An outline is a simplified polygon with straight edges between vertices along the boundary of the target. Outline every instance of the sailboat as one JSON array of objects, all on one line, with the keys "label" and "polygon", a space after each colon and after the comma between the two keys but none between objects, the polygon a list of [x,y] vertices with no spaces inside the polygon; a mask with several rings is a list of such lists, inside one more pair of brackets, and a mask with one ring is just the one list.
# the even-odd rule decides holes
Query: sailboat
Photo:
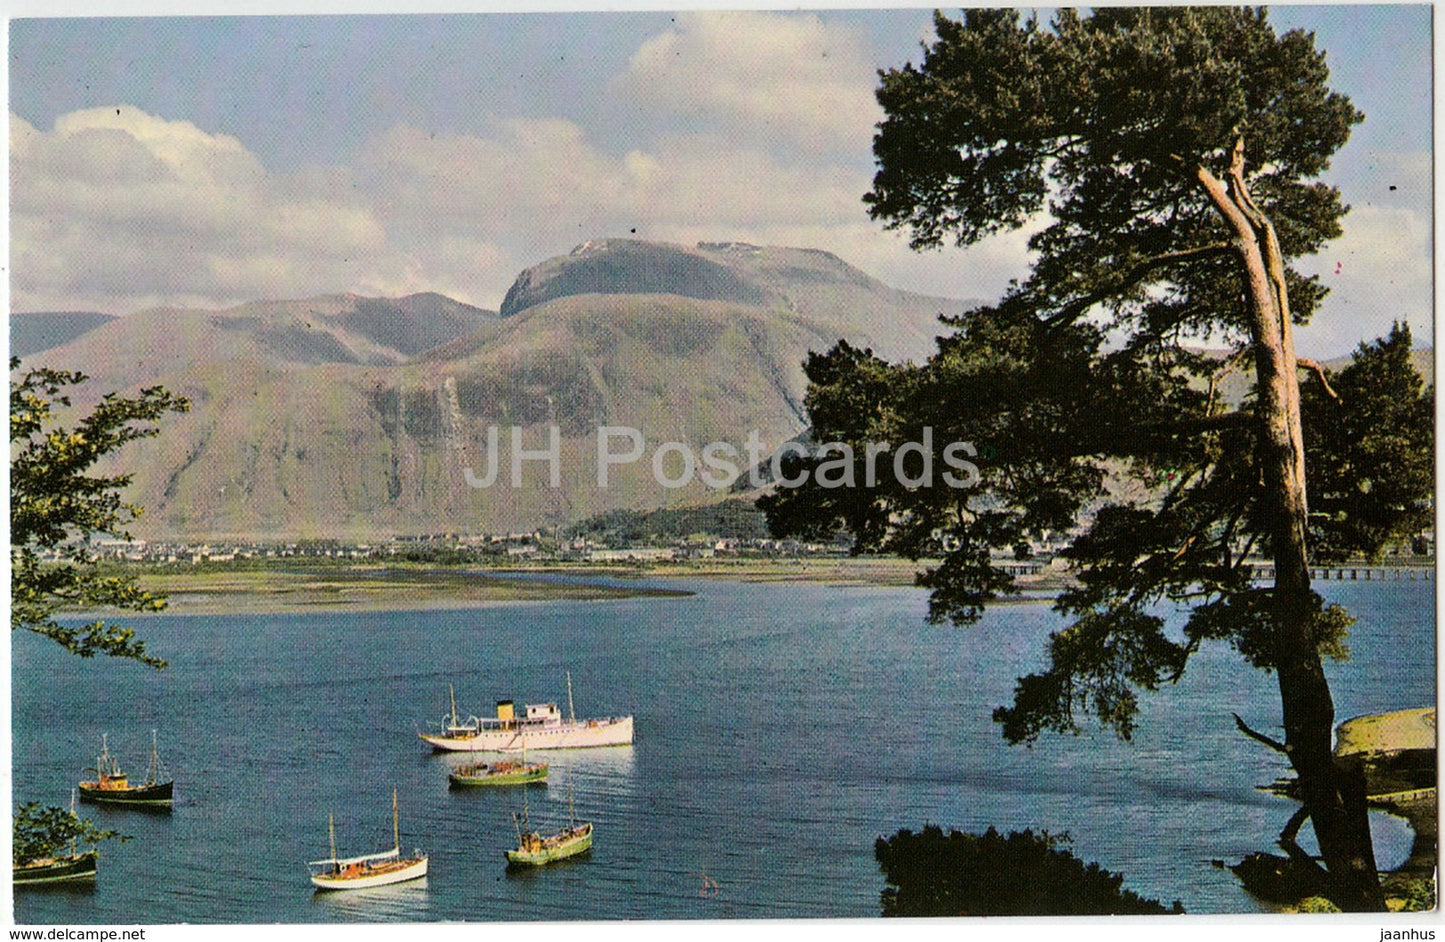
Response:
[{"label": "sailboat", "polygon": [[591,822],[577,824],[569,785],[569,827],[553,834],[544,836],[530,829],[529,812],[524,798],[524,812],[520,815],[513,813],[514,823],[519,843],[516,849],[504,851],[510,867],[540,866],[578,855],[590,850],[593,836],[593,826]]},{"label": "sailboat", "polygon": [[77,785],[81,800],[99,803],[139,805],[170,805],[173,793],[173,780],[167,778],[162,782],[156,742],[156,731],[152,730],[152,751],[147,777],[144,783],[132,784],[108,750],[108,738],[103,734],[101,755],[97,758],[95,767],[83,771],[96,773],[96,779],[82,781]]},{"label": "sailboat", "polygon": [[428,858],[423,852],[413,850],[411,857],[401,857],[400,850],[397,793],[393,788],[393,817],[394,845],[390,850],[344,859],[337,857],[333,816],[329,816],[329,827],[331,856],[327,859],[308,862],[311,883],[322,890],[353,890],[388,885],[425,877],[428,870]]}]

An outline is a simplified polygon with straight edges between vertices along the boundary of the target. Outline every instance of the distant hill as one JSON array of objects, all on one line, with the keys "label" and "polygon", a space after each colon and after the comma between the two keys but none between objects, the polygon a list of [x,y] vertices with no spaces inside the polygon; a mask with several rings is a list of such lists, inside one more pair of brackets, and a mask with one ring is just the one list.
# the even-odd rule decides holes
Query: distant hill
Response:
[{"label": "distant hill", "polygon": [[[678,507],[727,497],[697,482],[673,489],[657,483],[650,459],[660,444],[682,442],[695,452],[715,440],[741,449],[750,430],[771,448],[804,430],[804,357],[845,337],[889,357],[924,356],[931,350],[939,313],[961,311],[969,304],[893,290],[825,252],[728,244],[692,248],[607,239],[521,274],[498,315],[432,294],[390,300],[341,295],[292,301],[257,302],[221,311],[156,309],[113,320],[46,352],[45,365],[82,370],[95,377],[76,403],[111,389],[132,390],[159,383],[192,399],[191,413],[167,418],[162,436],[133,444],[115,466],[135,473],[130,497],[147,509],[133,529],[141,537],[373,538],[395,533],[523,530],[564,525],[612,510]],[[597,486],[597,429],[604,424],[638,429],[647,441],[644,459],[612,470],[607,488]],[[541,448],[550,423],[561,429],[561,487],[550,487],[541,462],[526,463],[520,487],[510,487],[511,427],[522,429],[524,448]],[[496,427],[500,482],[484,490],[467,485],[490,467],[488,430]],[[661,466],[668,476],[680,475],[682,458],[675,453]]]},{"label": "distant hill", "polygon": [[91,330],[115,319],[112,315],[95,312],[75,311],[58,312],[34,312],[12,313],[9,320],[9,348],[12,356],[25,357],[69,342]]},{"label": "distant hill", "polygon": [[764,513],[756,508],[751,499],[734,498],[717,503],[676,508],[663,508],[646,511],[614,510],[580,521],[567,529],[567,537],[584,537],[607,546],[623,546],[643,544],[665,545],[678,540],[700,537],[711,539],[764,539],[770,536]]},{"label": "distant hill", "polygon": [[124,388],[220,363],[245,363],[294,366],[328,364],[396,365],[429,348],[475,330],[496,319],[497,315],[436,294],[419,294],[396,299],[369,298],[353,295],[332,295],[299,300],[256,302],[218,311],[156,308],[108,320],[55,350],[55,357],[47,357],[46,365],[57,365],[61,360],[89,362],[85,372]]},{"label": "distant hill", "polygon": [[580,245],[568,255],[552,258],[521,273],[503,300],[500,313],[505,317],[557,298],[589,294],[625,295],[630,294],[668,294],[700,300],[726,301],[752,306],[787,303],[781,295],[772,296],[730,268],[680,246],[616,239],[592,241]]},{"label": "distant hill", "polygon": [[[733,464],[745,474],[744,437],[753,430],[768,451],[806,433],[804,360],[809,351],[827,349],[842,337],[891,359],[922,358],[934,349],[938,313],[960,313],[972,303],[898,292],[824,251],[727,243],[686,246],[603,239],[521,272],[498,313],[429,293],[392,299],[337,295],[290,301],[259,301],[220,311],[157,309],[116,318],[102,316],[58,345],[43,348],[43,365],[84,371],[94,379],[74,397],[80,408],[107,392],[160,384],[192,399],[192,412],[166,418],[162,436],[133,443],[110,469],[135,473],[129,497],[147,509],[133,529],[141,538],[372,538],[416,532],[510,532],[565,526],[620,511],[675,510],[725,501],[731,494],[693,482],[673,488],[658,483],[652,459],[661,445],[677,442],[698,462],[703,446],[720,441],[738,450]],[[598,486],[598,428],[609,425],[639,430],[647,448],[639,461],[611,468],[606,488]],[[552,488],[541,462],[524,462],[519,486],[511,487],[512,427],[520,428],[522,448],[542,449],[549,424],[560,429],[561,481]],[[680,483],[684,455],[675,447],[657,467]],[[1248,390],[1248,369],[1227,378],[1225,396],[1237,400]],[[487,489],[468,485],[494,464],[500,479]],[[1417,351],[1416,365],[1433,381],[1433,352]]]}]

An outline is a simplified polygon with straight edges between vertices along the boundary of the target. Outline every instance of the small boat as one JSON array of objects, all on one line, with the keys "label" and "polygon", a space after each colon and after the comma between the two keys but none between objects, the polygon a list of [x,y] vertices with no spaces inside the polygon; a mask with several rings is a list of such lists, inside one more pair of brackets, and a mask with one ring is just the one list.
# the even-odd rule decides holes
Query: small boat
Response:
[{"label": "small boat", "polygon": [[167,778],[162,781],[154,730],[153,733],[153,748],[146,782],[133,785],[109,752],[107,738],[103,735],[102,750],[95,767],[83,771],[95,773],[96,779],[79,782],[78,789],[81,800],[98,803],[153,806],[171,804],[173,792],[173,780]]},{"label": "small boat", "polygon": [[519,815],[514,812],[513,817],[519,844],[516,849],[505,851],[505,856],[510,867],[537,867],[582,854],[592,849],[593,827],[591,822],[577,823],[571,809],[571,795],[569,789],[569,827],[553,834],[543,835],[530,829],[529,815],[524,804],[524,812]]},{"label": "small boat", "polygon": [[460,766],[448,774],[451,787],[496,786],[526,784],[545,782],[548,772],[548,764],[505,761],[491,763],[479,763]]},{"label": "small boat", "polygon": [[[98,851],[94,849],[78,853],[76,839],[71,837],[68,853],[57,853],[58,847],[51,846],[41,850],[44,856],[12,864],[12,885],[36,885],[69,882],[91,881],[95,879],[98,865]],[[70,813],[75,818],[75,793],[73,791]]]},{"label": "small boat", "polygon": [[14,885],[39,884],[93,880],[97,877],[98,851],[90,851],[47,857],[12,866],[12,881]]},{"label": "small boat", "polygon": [[522,741],[531,749],[557,749],[628,745],[633,742],[633,716],[603,717],[578,720],[573,709],[570,673],[567,678],[569,717],[563,717],[556,703],[526,704],[524,716],[517,716],[514,700],[497,701],[495,717],[468,716],[464,721],[458,717],[453,693],[450,714],[443,717],[441,731],[437,733],[419,733],[420,738],[430,744],[435,751],[470,751],[503,752],[516,750]]},{"label": "small boat", "polygon": [[425,877],[428,871],[428,857],[420,851],[413,851],[411,857],[402,857],[400,851],[397,794],[393,789],[393,806],[394,844],[391,850],[344,859],[337,857],[334,827],[334,816],[329,816],[331,858],[308,862],[311,884],[322,890],[351,890],[383,886]]}]

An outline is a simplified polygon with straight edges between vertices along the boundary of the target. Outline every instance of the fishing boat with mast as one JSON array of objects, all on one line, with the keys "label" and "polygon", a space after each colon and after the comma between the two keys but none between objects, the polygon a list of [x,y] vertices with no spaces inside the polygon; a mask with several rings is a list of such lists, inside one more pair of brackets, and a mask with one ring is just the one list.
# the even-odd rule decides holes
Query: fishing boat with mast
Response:
[{"label": "fishing boat with mast", "polygon": [[127,773],[121,771],[115,758],[109,753],[107,736],[103,733],[101,754],[96,761],[96,767],[83,770],[95,773],[95,780],[83,780],[77,785],[81,800],[97,803],[157,807],[170,805],[173,797],[173,780],[163,776],[156,744],[156,731],[152,730],[151,758],[146,779],[143,783],[132,784]]},{"label": "fishing boat with mast", "polygon": [[334,816],[329,814],[330,858],[308,862],[311,883],[321,890],[352,890],[383,886],[408,881],[426,876],[428,871],[428,856],[415,849],[410,857],[400,855],[399,820],[396,789],[393,789],[393,828],[394,844],[390,850],[343,859],[337,857],[334,823]]},{"label": "fishing boat with mast", "polygon": [[[97,872],[99,852],[94,848],[84,851],[78,851],[76,837],[71,836],[67,853],[58,853],[60,846],[47,840],[26,848],[17,848],[17,855],[29,858],[12,864],[12,884],[16,886],[76,882],[94,880]],[[72,832],[84,830],[85,826],[75,815],[75,793],[73,791],[70,812],[75,827]]]},{"label": "fishing boat with mast", "polygon": [[504,852],[510,868],[538,867],[585,853],[591,849],[593,838],[593,825],[590,821],[577,824],[569,786],[569,827],[550,835],[543,835],[531,829],[528,809],[524,799],[524,808],[521,814],[513,812],[514,824],[518,839],[518,847]]},{"label": "fishing boat with mast", "polygon": [[436,751],[506,752],[518,749],[524,739],[530,749],[555,749],[629,745],[633,740],[633,716],[576,719],[571,682],[568,672],[567,683],[569,712],[564,718],[555,703],[526,704],[525,714],[518,717],[513,700],[497,701],[495,717],[468,716],[464,721],[458,717],[453,689],[451,697],[451,713],[444,717],[440,733],[418,733]]}]

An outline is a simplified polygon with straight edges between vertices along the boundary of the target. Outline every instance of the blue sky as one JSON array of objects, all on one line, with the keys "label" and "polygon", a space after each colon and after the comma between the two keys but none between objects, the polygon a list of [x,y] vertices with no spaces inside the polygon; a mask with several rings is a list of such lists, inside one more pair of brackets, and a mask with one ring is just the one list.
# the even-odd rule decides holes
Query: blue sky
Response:
[{"label": "blue sky", "polygon": [[[928,9],[691,12],[18,20],[10,28],[12,310],[91,308],[120,314],[160,304],[218,307],[253,299],[348,291],[384,295],[431,289],[494,308],[519,270],[591,238],[630,235],[664,241],[733,240],[824,248],[899,288],[955,297],[992,297],[1028,264],[1020,234],[972,248],[919,255],[867,218],[860,199],[870,183],[875,70],[917,58],[918,42],[931,34]],[[1314,356],[1342,353],[1404,316],[1424,343],[1431,332],[1431,20],[1428,6],[1274,7],[1276,25],[1312,29],[1329,55],[1335,84],[1368,115],[1328,175],[1354,207],[1343,236],[1314,265],[1335,291],[1317,323],[1300,332],[1300,347]]]}]

